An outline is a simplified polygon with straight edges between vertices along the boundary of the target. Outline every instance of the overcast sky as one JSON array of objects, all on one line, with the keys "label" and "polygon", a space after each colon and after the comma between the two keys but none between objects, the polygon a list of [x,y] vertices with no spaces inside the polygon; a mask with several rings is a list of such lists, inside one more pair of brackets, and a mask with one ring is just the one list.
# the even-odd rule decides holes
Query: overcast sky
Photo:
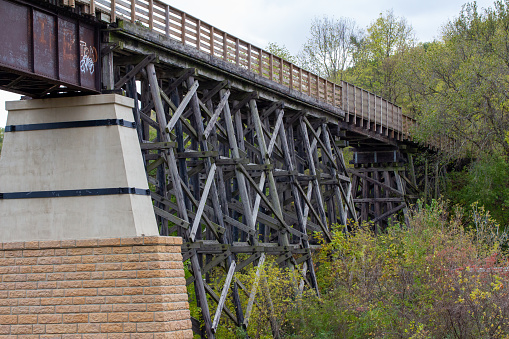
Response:
[{"label": "overcast sky", "polygon": [[[321,17],[325,15],[336,18],[345,17],[353,18],[361,28],[365,28],[377,18],[380,13],[393,9],[395,15],[399,17],[405,17],[413,27],[418,41],[430,41],[439,36],[441,26],[458,15],[463,4],[469,1],[459,0],[320,0],[172,0],[165,0],[172,6],[183,11],[256,46],[264,48],[270,41],[286,46],[292,54],[297,54],[306,40],[311,22],[316,17]],[[4,101],[19,99],[19,95],[0,91],[0,127],[5,126],[6,113]],[[477,0],[478,8],[492,7],[494,0]]]}]

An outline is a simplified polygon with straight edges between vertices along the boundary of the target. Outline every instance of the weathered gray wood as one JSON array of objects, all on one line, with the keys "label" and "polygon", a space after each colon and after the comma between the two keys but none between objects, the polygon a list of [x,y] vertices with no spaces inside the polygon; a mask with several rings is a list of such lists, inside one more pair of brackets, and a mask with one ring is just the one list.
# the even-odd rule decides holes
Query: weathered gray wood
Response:
[{"label": "weathered gray wood", "polygon": [[[249,103],[251,112],[257,136],[258,142],[263,160],[264,165],[270,165],[269,155],[265,141],[263,130],[257,108],[256,101],[253,99],[249,101]],[[268,171],[269,189],[270,194],[272,203],[277,214],[282,217],[282,211],[274,178],[272,171]],[[288,242],[288,239],[285,240]],[[275,132],[278,133],[278,131]]]},{"label": "weathered gray wood", "polygon": [[156,55],[152,54],[147,56],[130,71],[116,83],[114,85],[114,89],[119,89],[126,83],[132,79],[144,68],[155,59],[155,56]]},{"label": "weathered gray wood", "polygon": [[[302,204],[299,191],[297,187],[298,183],[294,174],[291,174],[290,176],[292,183],[291,188],[294,201],[294,204],[298,222],[301,232],[307,236],[306,222],[304,214],[302,208]],[[286,166],[287,166],[289,173],[294,173],[295,169],[292,159],[289,146],[288,145],[285,127],[282,123],[279,128],[280,128],[281,144]],[[319,295],[319,291],[313,265],[311,259],[309,261],[310,275],[312,279],[312,286],[315,290],[318,296]],[[304,248],[309,249],[309,243],[307,239],[301,239]]]},{"label": "weathered gray wood", "polygon": [[[301,119],[300,123],[301,131],[304,141],[305,150],[307,155],[309,165],[310,175],[316,176],[317,174],[314,161],[313,153],[311,147],[305,122]],[[327,223],[324,206],[319,183],[316,178],[312,180],[314,187],[314,191],[315,199],[317,204],[319,216],[321,220],[321,224],[326,227]]]},{"label": "weathered gray wood", "polygon": [[208,123],[206,128],[204,132],[204,138],[207,139],[212,131],[216,123],[219,116],[227,102],[230,95],[230,91],[226,91],[226,93],[222,96],[221,100]]},{"label": "weathered gray wood", "polygon": [[260,259],[258,263],[257,270],[255,276],[255,280],[253,283],[251,291],[249,295],[248,303],[246,309],[245,316],[243,324],[244,328],[247,328],[249,323],[249,319],[251,314],[257,291],[260,278],[261,270],[263,269],[263,265],[265,260],[265,253],[262,253]]},{"label": "weathered gray wood", "polygon": [[408,154],[408,159],[410,172],[410,176],[414,187],[417,187],[417,182],[415,172],[413,157],[413,154],[409,153]]},{"label": "weathered gray wood", "polygon": [[[337,199],[337,205],[339,209],[341,224],[345,225],[345,229],[347,229],[346,224],[347,226],[347,213],[345,210],[343,203],[343,198],[340,191],[340,186],[339,188],[340,183],[338,181],[338,185],[334,185],[335,198]],[[332,151],[331,143],[329,137],[329,133],[327,133],[327,128],[326,123],[322,124],[322,128],[325,132],[323,136],[324,140],[324,146],[326,151],[330,156],[330,161],[335,164],[337,160],[333,158]],[[331,169],[331,173],[333,177],[337,176],[336,168],[340,168],[336,165],[336,167]]]},{"label": "weathered gray wood", "polygon": [[[235,171],[241,197],[243,202],[244,214],[248,222],[248,226],[254,231],[256,230],[255,224],[253,222],[251,207],[251,201],[249,197],[244,175],[241,171],[236,168]],[[228,103],[224,107],[224,117],[228,134],[229,146],[231,147],[232,153],[234,159],[240,159],[239,149],[236,138],[235,133],[233,122]],[[224,90],[221,90],[221,94],[224,95]]]},{"label": "weathered gray wood", "polygon": [[212,330],[215,332],[219,323],[220,318],[226,299],[231,282],[232,279],[235,272],[235,269],[236,265],[235,261],[232,261],[227,275],[218,304],[212,325]]},{"label": "weathered gray wood", "polygon": [[[312,133],[314,137],[314,141],[315,139],[321,146],[322,151],[329,159],[332,166],[336,169],[338,169],[333,157],[331,153],[329,152],[327,147],[325,146],[320,137],[314,130],[313,127],[309,121],[306,117],[303,117],[302,119]],[[325,123],[322,125],[326,127]],[[326,129],[323,130],[326,131]]]},{"label": "weathered gray wood", "polygon": [[[404,196],[406,195],[405,192],[405,186],[401,179],[401,178],[398,172],[396,171],[394,172],[395,176],[396,184],[398,188]],[[410,221],[408,209],[406,206],[403,208],[403,211],[405,223],[407,226],[410,225]],[[406,201],[405,204],[406,205]]]},{"label": "weathered gray wood", "polygon": [[141,150],[158,150],[174,148],[177,146],[177,143],[173,142],[154,142],[152,143],[144,143],[140,144]]},{"label": "weathered gray wood", "polygon": [[[208,284],[204,283],[204,288],[207,294],[217,303],[218,303],[220,298]],[[236,324],[238,324],[238,320],[234,314],[230,311],[226,305],[223,305],[223,312],[225,312],[232,321]],[[212,338],[215,338],[214,334],[212,334]],[[207,338],[209,338],[209,335],[207,335]]]},{"label": "weathered gray wood", "polygon": [[[198,140],[200,140],[200,146],[203,151],[208,152],[208,145],[204,137],[204,125],[200,110],[199,100],[195,92],[191,100],[191,106],[195,120],[195,123],[198,135]],[[223,213],[222,209],[217,198],[219,196],[217,187],[215,181],[213,180],[210,188],[213,199],[211,200],[215,218],[222,228],[225,229]],[[233,297],[237,315],[237,324],[243,320],[243,314],[236,284],[234,284],[233,293]],[[210,158],[205,158],[204,161],[206,170],[210,171],[215,164],[212,164]],[[187,84],[189,88],[194,82],[194,78],[190,76],[187,80]],[[227,259],[227,264],[230,265],[234,262],[234,258],[231,254]],[[224,233],[220,241],[223,243],[228,243],[228,238]],[[225,93],[222,95],[224,98]]]},{"label": "weathered gray wood", "polygon": [[[317,212],[315,210],[310,200],[304,192],[302,188],[297,183],[297,187],[301,193],[301,194],[304,199],[304,200],[311,211],[317,219],[321,228],[323,233],[325,234],[327,241],[331,241],[332,239],[328,228],[326,223],[323,222],[322,219],[321,215]],[[314,189],[315,191],[316,189],[316,185]]]},{"label": "weathered gray wood", "polygon": [[191,230],[190,231],[190,240],[194,242],[196,234],[201,218],[206,202],[208,198],[209,191],[213,183],[216,170],[216,165],[213,163],[210,169],[208,175],[202,195]]},{"label": "weathered gray wood", "polygon": [[171,222],[182,228],[186,229],[189,227],[189,223],[166,211],[154,206],[154,210],[156,214],[161,216],[167,219]]},{"label": "weathered gray wood", "polygon": [[[374,207],[375,215],[378,216],[381,214],[381,206],[380,201],[388,201],[383,199],[389,199],[387,198],[380,198],[380,186],[376,185],[374,185],[374,201],[370,201],[370,202],[374,202]],[[379,181],[379,172],[373,172],[373,178],[378,181]],[[378,234],[379,228],[379,224],[375,222],[375,233]],[[354,199],[354,202],[359,200],[358,199]]]},{"label": "weathered gray wood", "polygon": [[199,85],[197,81],[195,81],[192,85],[189,91],[184,98],[177,109],[173,114],[171,119],[166,126],[166,129],[168,132],[172,130],[175,125],[180,118],[181,115],[184,111],[190,101],[195,95]]},{"label": "weathered gray wood", "polygon": [[270,141],[269,145],[267,149],[267,153],[270,157],[271,156],[279,131],[281,125],[283,120],[284,112],[283,110],[280,110],[274,129],[274,132]]},{"label": "weathered gray wood", "polygon": [[404,208],[406,208],[406,203],[403,203],[388,211],[372,220],[375,223],[381,220],[385,219],[394,214],[400,210]]},{"label": "weathered gray wood", "polygon": [[[400,196],[402,195],[400,191],[397,189],[392,187],[386,183],[383,183],[368,176],[357,170],[353,170],[349,169],[348,171],[354,175],[360,178],[379,186],[385,189],[390,192]],[[388,171],[383,171],[386,172]]]}]

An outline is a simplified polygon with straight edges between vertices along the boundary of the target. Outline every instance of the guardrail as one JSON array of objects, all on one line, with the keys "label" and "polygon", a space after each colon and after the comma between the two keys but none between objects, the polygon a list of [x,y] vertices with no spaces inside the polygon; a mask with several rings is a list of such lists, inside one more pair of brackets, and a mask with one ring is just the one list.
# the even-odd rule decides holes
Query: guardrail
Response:
[{"label": "guardrail", "polygon": [[[347,121],[355,123],[381,134],[401,140],[410,138],[410,130],[415,124],[415,120],[404,115],[401,108],[381,97],[348,83],[344,82],[337,84],[310,72],[266,51],[202,21],[161,1],[155,0],[75,0],[80,4],[85,5],[89,13],[103,12],[109,15],[111,23],[119,18],[144,25],[148,28],[187,45],[192,46],[201,51],[222,59],[282,85],[301,92],[335,106],[340,107],[347,113]],[[74,0],[65,0],[69,5],[73,5]]]}]

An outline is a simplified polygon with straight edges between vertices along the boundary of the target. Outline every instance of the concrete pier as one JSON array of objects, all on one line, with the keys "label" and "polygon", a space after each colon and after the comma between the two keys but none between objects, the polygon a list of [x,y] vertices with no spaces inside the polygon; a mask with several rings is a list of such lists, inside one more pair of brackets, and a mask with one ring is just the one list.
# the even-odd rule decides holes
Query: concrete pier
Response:
[{"label": "concrete pier", "polygon": [[[150,196],[141,194],[111,194],[112,190],[123,188],[136,188],[138,193],[148,190],[148,186],[136,129],[128,126],[114,123],[121,118],[124,123],[133,122],[132,99],[112,94],[102,95],[7,102],[8,117],[0,164],[0,192],[5,195],[0,201],[0,224],[1,242],[15,241],[85,239],[144,236],[156,236],[158,232]],[[68,190],[81,190],[82,196],[31,198],[29,193],[21,197],[11,193],[33,192],[32,196],[38,194],[66,195]],[[106,119],[113,121],[111,125],[80,127],[98,121],[103,124]],[[96,195],[89,190],[109,190],[106,195]],[[13,130],[9,132],[10,125]]]}]

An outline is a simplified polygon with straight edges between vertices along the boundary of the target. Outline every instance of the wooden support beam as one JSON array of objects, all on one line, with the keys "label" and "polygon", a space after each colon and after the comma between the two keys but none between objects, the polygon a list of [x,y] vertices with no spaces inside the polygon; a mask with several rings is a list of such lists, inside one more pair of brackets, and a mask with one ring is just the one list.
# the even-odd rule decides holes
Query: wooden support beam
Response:
[{"label": "wooden support beam", "polygon": [[224,307],[227,295],[235,270],[236,265],[235,261],[232,261],[227,275],[218,304],[212,325],[212,329],[215,333],[217,329],[217,328],[223,308]]},{"label": "wooden support beam", "polygon": [[151,54],[147,56],[130,71],[123,77],[120,80],[116,82],[113,89],[119,89],[126,83],[132,79],[150,63],[154,61],[156,57],[154,54]]},{"label": "wooden support beam", "polygon": [[262,253],[260,259],[258,263],[257,270],[255,276],[255,280],[253,283],[251,291],[249,295],[248,304],[247,304],[243,326],[245,329],[248,327],[249,321],[251,315],[252,309],[255,299],[262,269],[263,269],[263,265],[265,260],[265,253]]},{"label": "wooden support beam", "polygon": [[196,214],[190,233],[190,240],[194,242],[199,223],[205,206],[205,204],[208,199],[208,194],[214,180],[214,176],[217,168],[215,164],[212,164],[211,168],[210,168],[209,172],[202,195]]}]

